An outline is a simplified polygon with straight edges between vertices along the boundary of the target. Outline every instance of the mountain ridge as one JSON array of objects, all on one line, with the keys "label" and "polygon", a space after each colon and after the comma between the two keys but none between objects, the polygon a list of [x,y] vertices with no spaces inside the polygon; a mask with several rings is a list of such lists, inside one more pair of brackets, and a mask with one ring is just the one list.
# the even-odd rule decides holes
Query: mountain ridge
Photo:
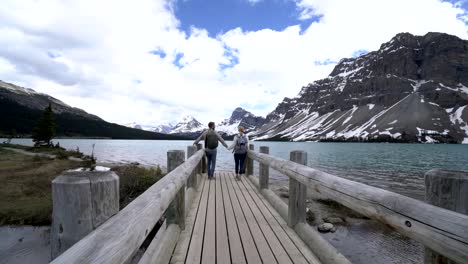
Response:
[{"label": "mountain ridge", "polygon": [[[399,33],[388,42],[382,44],[379,50],[370,52],[355,58],[347,58],[340,60],[328,77],[313,82],[303,87],[296,97],[284,99],[266,118],[266,124],[252,134],[258,140],[327,141],[376,141],[409,142],[446,142],[459,143],[468,141],[467,109],[468,97],[468,41],[443,33],[429,33],[423,36],[414,36],[408,33]],[[459,118],[454,116],[458,112]]]}]

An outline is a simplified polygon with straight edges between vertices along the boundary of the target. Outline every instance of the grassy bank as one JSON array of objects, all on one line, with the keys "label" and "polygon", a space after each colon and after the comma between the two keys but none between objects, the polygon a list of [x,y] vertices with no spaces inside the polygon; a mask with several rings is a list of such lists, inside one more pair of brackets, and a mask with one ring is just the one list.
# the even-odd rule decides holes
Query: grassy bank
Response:
[{"label": "grassy bank", "polygon": [[27,155],[9,150],[0,147],[0,225],[10,224],[19,225],[27,224],[38,225],[42,225],[49,224],[52,210],[51,193],[51,180],[64,171],[70,169],[85,166],[87,162],[64,159],[52,159],[45,157]]},{"label": "grassy bank", "polygon": [[[51,221],[52,208],[51,185],[52,180],[66,170],[82,167],[91,167],[91,162],[88,157],[74,151],[68,151],[58,148],[44,148],[36,149],[25,146],[0,144],[0,225],[49,225]],[[124,207],[163,176],[160,168],[144,168],[133,165],[124,165],[111,168],[120,176],[120,208]],[[19,153],[2,147],[13,148],[17,150],[25,151],[25,153]],[[56,157],[31,155],[31,153],[52,155]]]}]

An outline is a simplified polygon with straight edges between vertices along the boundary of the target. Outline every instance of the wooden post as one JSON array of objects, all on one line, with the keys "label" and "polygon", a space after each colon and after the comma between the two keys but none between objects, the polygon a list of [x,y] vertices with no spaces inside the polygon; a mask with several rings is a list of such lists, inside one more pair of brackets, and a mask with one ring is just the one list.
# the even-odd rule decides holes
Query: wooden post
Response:
[{"label": "wooden post", "polygon": [[[180,229],[184,231],[185,225],[185,185],[180,188],[178,193],[167,210],[167,222],[168,226],[171,224],[175,224],[179,225]],[[182,150],[171,150],[167,152],[167,165],[168,173],[175,169],[185,161],[185,152]]]},{"label": "wooden post", "polygon": [[[253,175],[253,162],[254,162],[252,158],[247,157],[246,172],[247,176],[249,176]],[[253,144],[249,144],[249,150],[254,151],[254,146]]]},{"label": "wooden post", "polygon": [[107,171],[105,172],[68,172],[55,178],[52,182],[52,198],[53,206],[51,236],[51,257],[54,259],[108,219],[119,212],[119,177],[113,172]]},{"label": "wooden post", "polygon": [[[293,228],[297,223],[301,223],[306,221],[306,193],[307,189],[305,185],[290,177],[289,180],[289,200],[288,221],[288,225]],[[307,165],[307,153],[303,151],[290,151],[290,160],[294,162],[298,163],[302,165]]]},{"label": "wooden post", "polygon": [[[206,161],[206,156],[203,156],[202,160],[201,158],[200,167],[200,174],[206,173],[206,167],[207,165],[206,166],[207,159]],[[198,151],[199,150],[204,148],[203,147],[201,143],[197,144],[197,146]]]},{"label": "wooden post", "polygon": [[[426,198],[426,202],[433,205],[457,212],[463,214],[468,215],[468,172],[447,171],[441,170],[430,170],[425,175]],[[454,264],[457,263],[435,252],[428,248],[425,249],[425,264]]]},{"label": "wooden post", "polygon": [[[259,168],[259,183],[260,189],[268,189],[269,187],[269,166],[265,164],[260,163]],[[269,147],[265,146],[260,146],[260,153],[269,154]]]},{"label": "wooden post", "polygon": [[[197,178],[197,173],[198,173],[197,169],[194,169],[194,170],[189,178],[188,177],[187,184],[187,188],[194,188],[196,189],[198,185]],[[187,149],[187,159],[194,155],[197,150],[197,147],[193,146],[188,146]]]}]

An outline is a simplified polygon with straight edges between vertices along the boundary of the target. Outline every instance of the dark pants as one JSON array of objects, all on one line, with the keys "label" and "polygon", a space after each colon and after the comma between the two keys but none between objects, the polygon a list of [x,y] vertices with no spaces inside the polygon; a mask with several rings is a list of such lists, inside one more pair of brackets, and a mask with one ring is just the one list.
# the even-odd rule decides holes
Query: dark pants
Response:
[{"label": "dark pants", "polygon": [[240,154],[235,153],[234,155],[235,165],[235,173],[238,174],[245,174],[245,162],[247,154],[248,153]]},{"label": "dark pants", "polygon": [[214,174],[216,163],[217,150],[215,149],[213,150],[209,149],[205,149],[205,151],[207,159],[207,173],[209,178],[213,177],[214,175]]}]

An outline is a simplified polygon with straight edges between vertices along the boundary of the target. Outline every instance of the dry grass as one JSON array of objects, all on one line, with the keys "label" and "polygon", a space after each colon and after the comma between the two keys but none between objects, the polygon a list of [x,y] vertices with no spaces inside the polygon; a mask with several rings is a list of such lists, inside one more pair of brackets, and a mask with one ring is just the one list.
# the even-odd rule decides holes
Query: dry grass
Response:
[{"label": "dry grass", "polygon": [[28,156],[0,148],[0,225],[10,224],[15,225],[21,225],[25,224],[36,225],[43,225],[50,224],[51,220],[52,203],[51,198],[51,181],[58,175],[64,171],[70,169],[85,166],[86,162],[80,162],[63,159],[57,159],[53,160],[36,156]]},{"label": "dry grass", "polygon": [[152,168],[146,168],[135,165],[129,164],[131,165],[126,165],[114,167],[112,169],[115,173],[119,175],[120,181],[120,208],[122,209],[127,205],[133,200],[164,176],[159,166]]}]

